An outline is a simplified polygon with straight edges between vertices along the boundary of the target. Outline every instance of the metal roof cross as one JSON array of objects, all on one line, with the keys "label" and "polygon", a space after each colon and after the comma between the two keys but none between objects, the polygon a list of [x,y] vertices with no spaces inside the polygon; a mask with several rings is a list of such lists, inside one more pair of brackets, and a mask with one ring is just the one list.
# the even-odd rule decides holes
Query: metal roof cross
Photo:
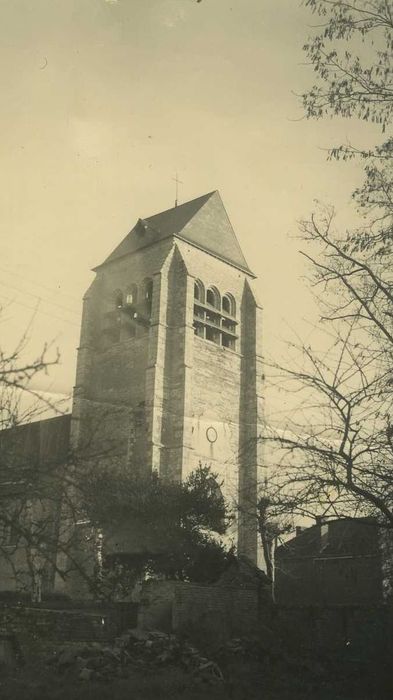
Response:
[{"label": "metal roof cross", "polygon": [[176,171],[175,176],[175,178],[171,178],[175,181],[176,185],[176,190],[175,203],[175,207],[179,206],[178,205],[178,186],[179,184],[183,184],[183,182],[178,179],[178,174]]}]

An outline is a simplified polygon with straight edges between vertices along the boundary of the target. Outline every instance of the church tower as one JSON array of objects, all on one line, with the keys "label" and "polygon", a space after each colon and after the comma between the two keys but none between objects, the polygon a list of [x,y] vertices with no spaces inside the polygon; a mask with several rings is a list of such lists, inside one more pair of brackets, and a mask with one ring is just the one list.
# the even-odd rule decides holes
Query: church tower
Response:
[{"label": "church tower", "polygon": [[235,538],[239,552],[256,561],[257,549],[257,530],[255,512],[261,446],[258,438],[262,430],[262,385],[263,381],[261,311],[252,289],[253,275],[244,258],[218,192],[213,192],[159,214],[138,221],[132,230],[102,264],[95,268],[96,277],[85,296],[73,408],[73,445],[88,445],[91,456],[140,473],[156,471],[164,478],[183,479],[201,463],[210,465],[222,484],[223,495],[239,507]]}]

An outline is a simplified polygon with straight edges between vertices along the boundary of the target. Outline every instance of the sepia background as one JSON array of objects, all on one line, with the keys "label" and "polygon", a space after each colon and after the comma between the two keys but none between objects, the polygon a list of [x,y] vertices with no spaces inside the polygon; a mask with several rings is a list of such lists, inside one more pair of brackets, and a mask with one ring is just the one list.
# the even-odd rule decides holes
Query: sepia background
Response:
[{"label": "sepia background", "polygon": [[[46,340],[59,347],[62,362],[36,388],[57,395],[70,396],[74,377],[82,297],[92,278],[91,268],[102,261],[139,219],[174,206],[176,171],[180,180],[179,199],[180,203],[218,188],[247,260],[257,277],[258,296],[265,309],[265,355],[276,358],[286,350],[282,342],[294,331],[303,338],[311,334],[317,312],[302,276],[305,271],[296,240],[297,220],[313,211],[315,198],[338,206],[342,222],[348,216],[351,193],[361,178],[360,165],[327,162],[327,148],[348,141],[349,123],[342,119],[307,122],[298,95],[312,84],[313,76],[301,48],[312,31],[312,15],[293,0],[33,0],[0,0],[0,78],[2,87],[0,199],[1,222],[0,265],[1,342],[5,350],[13,347],[27,327],[30,339],[29,354],[37,353]],[[351,140],[359,147],[380,139],[372,125],[355,121],[351,123]]]}]

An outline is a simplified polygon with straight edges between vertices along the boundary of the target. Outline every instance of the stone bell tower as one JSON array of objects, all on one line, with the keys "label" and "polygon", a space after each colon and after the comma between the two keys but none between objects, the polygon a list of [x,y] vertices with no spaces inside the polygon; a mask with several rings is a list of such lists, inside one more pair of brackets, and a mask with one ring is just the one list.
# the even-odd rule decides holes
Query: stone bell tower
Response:
[{"label": "stone bell tower", "polygon": [[200,462],[210,465],[221,481],[224,496],[240,507],[235,536],[239,552],[256,561],[257,533],[255,514],[263,410],[262,391],[263,381],[261,311],[252,289],[253,276],[244,258],[218,192],[213,192],[159,214],[140,220],[107,259],[95,269],[96,277],[85,296],[73,407],[73,442],[79,446],[84,443],[93,458],[142,473],[156,470],[163,478],[184,479]]}]

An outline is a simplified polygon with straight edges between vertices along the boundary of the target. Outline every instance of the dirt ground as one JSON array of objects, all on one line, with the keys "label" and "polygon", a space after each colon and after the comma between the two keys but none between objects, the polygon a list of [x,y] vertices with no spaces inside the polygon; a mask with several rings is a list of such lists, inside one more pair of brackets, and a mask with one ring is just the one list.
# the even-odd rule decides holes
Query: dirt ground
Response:
[{"label": "dirt ground", "polygon": [[313,673],[300,669],[289,669],[274,665],[243,659],[231,664],[231,668],[223,668],[224,683],[204,683],[175,667],[138,671],[127,671],[127,677],[112,679],[108,682],[82,681],[69,672],[58,674],[43,663],[29,663],[18,670],[0,669],[0,700],[382,700],[392,697],[379,674],[365,674],[361,668],[341,668],[334,672]]}]

